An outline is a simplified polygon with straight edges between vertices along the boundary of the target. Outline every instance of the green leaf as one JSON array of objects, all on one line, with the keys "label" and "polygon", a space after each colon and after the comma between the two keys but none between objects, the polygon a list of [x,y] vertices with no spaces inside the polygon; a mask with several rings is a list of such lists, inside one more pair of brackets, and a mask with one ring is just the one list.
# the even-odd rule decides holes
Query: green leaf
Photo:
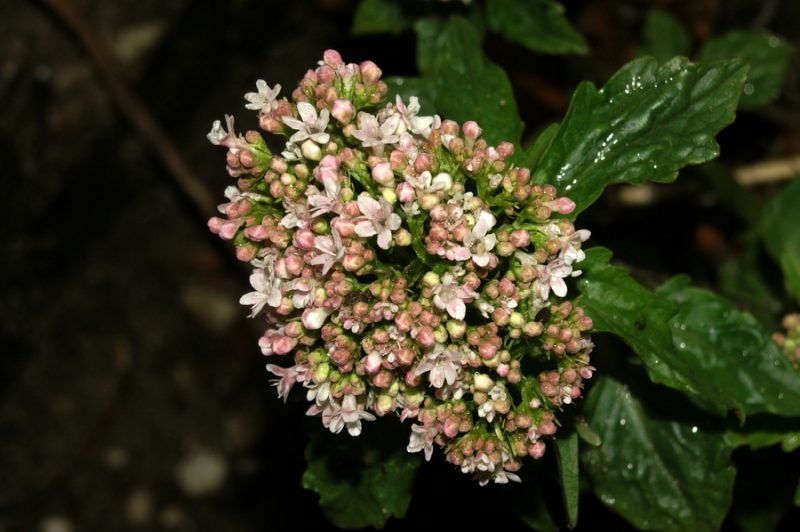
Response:
[{"label": "green leaf", "polygon": [[304,487],[320,494],[319,503],[327,519],[340,528],[352,529],[370,526],[381,529],[392,516],[400,518],[404,516],[410,503],[414,477],[420,462],[418,455],[411,455],[402,448],[392,448],[392,441],[396,431],[387,431],[384,423],[381,427],[369,427],[357,438],[342,435],[320,434],[313,436],[305,454],[308,466],[303,478]]},{"label": "green leaf", "polygon": [[446,23],[443,19],[436,17],[430,17],[417,20],[414,24],[414,29],[417,35],[416,55],[417,67],[422,74],[433,74],[436,70],[438,63],[440,52],[444,45],[444,31]]},{"label": "green leaf", "polygon": [[743,109],[749,109],[766,104],[777,96],[786,75],[793,47],[779,37],[766,31],[758,30],[733,31],[719,37],[713,38],[706,42],[699,54],[700,60],[708,60],[730,58],[743,58],[751,64],[751,69],[743,89],[740,105]]},{"label": "green leaf", "polygon": [[659,288],[658,293],[679,304],[679,312],[668,322],[672,331],[675,350],[684,364],[683,371],[690,375],[705,397],[716,397],[738,413],[742,420],[746,414],[769,413],[786,416],[800,416],[800,375],[772,339],[771,334],[750,314],[737,309],[731,302],[712,292],[673,282]]},{"label": "green leaf", "polygon": [[797,178],[777,195],[768,205],[765,210],[761,230],[761,235],[769,252],[782,268],[787,289],[800,302],[800,229],[800,187],[800,178]]},{"label": "green leaf", "polygon": [[535,52],[555,54],[569,53],[584,54],[588,52],[587,43],[573,27],[565,16],[563,6],[554,0],[489,0],[487,7],[489,25],[492,30],[501,34],[508,39],[522,45]]},{"label": "green leaf", "polygon": [[565,507],[567,515],[567,521],[569,528],[573,528],[577,525],[578,517],[578,507],[580,491],[579,488],[579,468],[578,457],[579,443],[577,431],[573,430],[566,435],[556,439],[557,458],[561,484]]},{"label": "green leaf", "polygon": [[582,464],[592,483],[595,491],[604,503],[641,530],[681,530],[710,531],[719,529],[731,503],[735,471],[730,461],[731,448],[721,435],[664,418],[651,416],[640,401],[622,384],[607,377],[601,377],[590,390],[585,405],[585,412],[593,429],[601,435],[604,444],[598,448],[587,448],[582,456]]},{"label": "green leaf", "polygon": [[469,120],[476,120],[484,131],[483,137],[491,144],[508,141],[519,145],[523,125],[520,119],[510,82],[504,70],[486,59],[481,48],[480,36],[472,25],[463,18],[455,17],[450,19],[443,32],[443,44],[437,63],[435,77],[436,100],[435,107],[445,117],[461,122]]},{"label": "green leaf", "polygon": [[758,416],[748,420],[744,426],[732,428],[725,433],[726,440],[735,447],[748,446],[752,449],[756,450],[773,445],[780,444],[783,451],[788,453],[800,448],[800,419],[794,419],[778,418],[770,416]]},{"label": "green leaf", "polygon": [[541,484],[541,478],[532,467],[523,467],[519,473],[522,483],[510,490],[504,490],[498,500],[503,507],[501,511],[505,511],[517,515],[524,524],[530,528],[542,532],[558,532],[560,528],[552,517],[545,501],[545,497]]},{"label": "green leaf", "polygon": [[393,34],[398,34],[410,26],[410,22],[404,15],[400,4],[392,0],[362,0],[355,12],[353,21],[352,32],[355,35],[364,35],[388,33]]},{"label": "green leaf", "polygon": [[676,58],[661,66],[652,58],[639,58],[627,64],[600,90],[587,81],[579,85],[573,97],[568,111],[556,135],[534,174],[534,181],[551,183],[577,203],[573,217],[595,201],[608,184],[624,182],[637,184],[648,180],[662,182],[673,181],[682,166],[705,162],[717,156],[719,150],[713,136],[732,121],[747,69],[742,60],[721,61],[693,64],[684,58]]},{"label": "green leaf", "polygon": [[622,268],[610,266],[611,252],[602,248],[591,248],[586,253],[586,259],[579,264],[584,273],[577,284],[581,295],[579,303],[593,320],[593,330],[597,332],[609,332],[618,336],[629,345],[643,361],[651,380],[697,397],[700,392],[691,382],[669,364],[670,358],[674,356],[672,337],[668,322],[678,311],[678,306],[656,295],[639,284]]},{"label": "green leaf", "polygon": [[664,62],[676,56],[687,56],[691,47],[691,38],[685,26],[673,15],[669,12],[661,9],[653,9],[649,12],[645,23],[642,46],[638,55],[647,55],[655,57],[660,62]]},{"label": "green leaf", "polygon": [[639,285],[623,268],[607,265],[611,253],[603,249],[590,249],[581,267],[585,272],[578,284],[581,294],[580,303],[594,322],[594,331],[615,333],[631,347],[642,360],[652,381],[681,391],[706,408],[713,406],[719,414],[731,408],[741,417],[758,413],[771,413],[784,416],[800,416],[800,376],[772,340],[769,332],[751,315],[736,308],[732,303],[713,293],[687,286],[686,279],[677,279],[665,284],[655,293]]}]

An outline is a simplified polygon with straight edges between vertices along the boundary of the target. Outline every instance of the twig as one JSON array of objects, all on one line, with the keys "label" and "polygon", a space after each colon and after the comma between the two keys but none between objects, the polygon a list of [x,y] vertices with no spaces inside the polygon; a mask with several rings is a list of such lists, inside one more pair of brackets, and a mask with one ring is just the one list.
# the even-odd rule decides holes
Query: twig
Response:
[{"label": "twig", "polygon": [[98,70],[110,90],[114,100],[124,114],[155,149],[180,189],[202,213],[207,214],[214,210],[215,202],[211,194],[194,173],[171,139],[154,118],[146,105],[130,88],[107,53],[92,29],[88,24],[73,0],[44,0],[58,17],[78,38],[84,47],[89,57]]},{"label": "twig", "polygon": [[734,171],[734,177],[737,182],[744,186],[753,186],[790,179],[800,174],[800,155],[795,155],[790,157],[763,162],[739,168]]}]

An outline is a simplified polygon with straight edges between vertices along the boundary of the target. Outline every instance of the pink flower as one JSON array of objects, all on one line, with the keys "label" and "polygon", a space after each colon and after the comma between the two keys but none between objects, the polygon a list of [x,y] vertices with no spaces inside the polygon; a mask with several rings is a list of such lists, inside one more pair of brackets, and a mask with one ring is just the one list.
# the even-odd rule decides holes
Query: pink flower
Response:
[{"label": "pink flower", "polygon": [[447,348],[442,344],[437,343],[432,353],[428,354],[425,358],[416,368],[413,372],[418,376],[423,374],[429,372],[428,380],[433,387],[440,388],[443,386],[445,381],[450,385],[454,384],[458,375],[461,370],[461,364],[463,360],[463,354],[456,350]]},{"label": "pink flower", "polygon": [[332,212],[340,215],[344,206],[341,197],[341,186],[335,178],[331,176],[326,176],[323,180],[325,192],[321,193],[315,186],[309,186],[307,190],[308,198],[308,204],[311,206],[310,213],[313,218],[322,214]]},{"label": "pink flower", "polygon": [[306,377],[307,367],[299,365],[300,364],[286,368],[272,364],[267,364],[266,369],[279,378],[271,381],[277,388],[279,398],[283,398],[285,403],[288,399],[288,395],[295,383],[304,381]]},{"label": "pink flower", "polygon": [[361,419],[371,421],[376,419],[374,415],[364,410],[363,407],[359,408],[355,395],[345,395],[340,406],[332,402],[326,407],[327,412],[323,411],[323,422],[329,429],[333,433],[339,433],[343,428],[347,428],[348,433],[352,436],[359,436],[362,430]]},{"label": "pink flower", "polygon": [[310,263],[314,265],[322,265],[322,272],[324,276],[337,262],[341,262],[345,254],[345,250],[340,236],[336,230],[331,228],[331,236],[316,236],[314,240],[314,247],[319,253],[311,259]]},{"label": "pink flower", "polygon": [[393,144],[399,141],[400,137],[396,134],[400,121],[400,117],[396,115],[391,116],[381,123],[378,120],[375,116],[364,112],[359,112],[358,117],[358,124],[359,128],[353,132],[353,136],[362,142],[362,146],[366,148],[373,148],[375,155],[382,155],[385,145]]},{"label": "pink flower", "polygon": [[466,303],[470,302],[480,295],[467,285],[459,285],[454,276],[448,272],[443,275],[441,279],[441,283],[433,288],[433,292],[434,296],[433,301],[434,305],[441,310],[446,310],[450,316],[458,320],[463,320],[466,312]]},{"label": "pink flower", "polygon": [[323,109],[318,116],[316,108],[308,102],[298,102],[297,107],[301,120],[287,116],[282,116],[282,121],[288,126],[297,131],[288,139],[292,143],[297,143],[310,139],[315,142],[321,144],[327,143],[331,137],[325,130],[329,121],[329,110]]},{"label": "pink flower", "polygon": [[289,282],[284,285],[287,291],[293,291],[292,300],[293,306],[297,309],[302,309],[310,305],[314,298],[314,293],[320,282],[314,278],[304,278],[295,279]]},{"label": "pink flower", "polygon": [[412,453],[424,450],[425,460],[429,461],[432,455],[433,449],[433,442],[438,431],[435,426],[426,427],[422,425],[411,425],[411,434],[409,443],[407,447],[407,452]]},{"label": "pink flower", "polygon": [[367,237],[378,235],[377,242],[379,247],[386,250],[390,247],[392,236],[392,231],[396,231],[401,226],[401,217],[392,211],[392,207],[383,197],[378,201],[363,192],[358,198],[358,203],[359,209],[366,219],[358,222],[355,227],[355,233],[362,237]]}]

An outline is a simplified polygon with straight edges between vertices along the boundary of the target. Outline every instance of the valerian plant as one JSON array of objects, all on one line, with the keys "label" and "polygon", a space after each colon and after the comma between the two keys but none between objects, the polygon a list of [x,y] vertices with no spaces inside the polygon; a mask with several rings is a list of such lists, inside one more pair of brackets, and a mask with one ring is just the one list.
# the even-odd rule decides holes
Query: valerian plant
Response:
[{"label": "valerian plant", "polygon": [[[493,0],[450,4],[469,18],[432,8],[426,18],[411,19],[405,5],[387,0],[363,0],[355,18],[356,33],[400,32],[412,26],[418,37],[419,78],[384,78],[374,62],[349,63],[330,49],[291,91],[259,79],[245,98],[247,109],[257,112],[260,129],[281,142],[266,141],[260,131],[236,132],[232,116],[214,124],[208,140],[227,149],[227,171],[235,180],[209,229],[235,246],[237,259],[250,264],[252,290],[240,299],[266,328],[258,343],[280,398],[305,394],[309,414],[338,437],[331,442],[312,436],[304,484],[318,493],[327,517],[340,527],[383,526],[391,516],[402,517],[409,505],[419,452],[427,461],[441,456],[482,485],[497,483],[530,496],[511,495],[524,521],[539,529],[555,526],[538,496],[537,463],[552,457],[557,464],[567,525],[577,524],[579,493],[589,491],[639,529],[719,529],[731,505],[736,471],[731,455],[736,447],[781,444],[788,453],[800,445],[799,317],[788,314],[778,334],[718,293],[693,286],[683,275],[654,286],[644,286],[602,247],[587,248],[590,230],[575,227],[576,217],[614,183],[672,182],[682,167],[708,162],[720,153],[714,136],[734,120],[736,108],[759,106],[777,93],[789,51],[776,36],[740,32],[707,43],[695,63],[686,58],[690,38],[668,14],[655,12],[646,26],[643,56],[626,64],[600,88],[588,81],[577,86],[564,120],[545,129],[524,149],[521,144],[523,129],[508,76],[482,52],[484,13],[490,30],[539,53],[587,53],[587,47],[554,1]],[[797,181],[767,204],[756,232],[785,274],[787,292],[800,295],[800,244],[797,238]],[[590,333],[610,333],[623,341],[637,358],[605,356],[606,365],[589,360],[595,345]],[[383,416],[405,421],[405,441],[397,442],[396,426],[370,428]],[[658,28],[667,26],[672,40],[658,38]]]}]

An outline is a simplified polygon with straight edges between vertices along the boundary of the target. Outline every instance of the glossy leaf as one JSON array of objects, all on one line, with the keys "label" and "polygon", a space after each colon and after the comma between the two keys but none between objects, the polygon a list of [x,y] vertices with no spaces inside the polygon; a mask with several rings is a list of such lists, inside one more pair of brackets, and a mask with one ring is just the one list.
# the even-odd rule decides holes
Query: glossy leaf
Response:
[{"label": "glossy leaf", "polygon": [[574,429],[572,431],[556,440],[556,445],[558,465],[563,497],[567,516],[567,522],[570,528],[576,527],[578,519],[579,497],[580,493],[579,484],[579,462],[578,457],[579,443],[578,434]]},{"label": "glossy leaf", "polygon": [[563,5],[553,0],[489,0],[487,6],[488,22],[492,30],[502,34],[505,38],[518,43],[535,52],[556,54],[569,53],[584,54],[589,51],[585,40],[573,27],[565,16]]},{"label": "glossy leaf", "polygon": [[668,419],[652,417],[639,399],[620,383],[607,377],[601,377],[590,390],[585,406],[585,412],[592,428],[601,435],[603,446],[596,448],[587,448],[582,456],[582,464],[597,494],[606,505],[641,530],[679,530],[710,531],[719,529],[731,503],[735,471],[730,461],[731,448],[721,435]]},{"label": "glossy leaf", "polygon": [[668,322],[678,311],[677,306],[640,285],[622,268],[609,265],[611,252],[602,248],[592,248],[586,252],[587,257],[580,265],[584,272],[577,285],[581,293],[580,304],[593,321],[593,330],[597,332],[608,332],[616,335],[626,342],[643,361],[651,380],[694,396],[700,393],[692,383],[679,372],[673,370],[669,361],[674,354],[672,336]]},{"label": "glossy leaf", "polygon": [[410,21],[404,17],[400,3],[390,0],[362,0],[356,10],[354,15],[352,31],[354,35],[363,35],[389,33],[394,34],[400,33],[410,25]]},{"label": "glossy leaf", "polygon": [[639,51],[640,55],[654,56],[660,62],[664,62],[676,56],[687,56],[691,46],[691,38],[687,29],[676,17],[669,12],[661,9],[652,9],[646,18],[643,37],[643,45]]},{"label": "glossy leaf", "polygon": [[758,413],[770,413],[786,416],[800,415],[800,377],[772,340],[769,332],[751,315],[736,308],[732,303],[710,292],[690,287],[681,279],[670,281],[654,293],[638,284],[623,268],[607,265],[611,253],[602,249],[590,249],[581,267],[585,272],[578,284],[581,294],[580,303],[593,320],[595,331],[614,333],[630,345],[644,363],[651,380],[681,391],[706,408],[712,404],[718,414],[732,408],[741,418]]},{"label": "glossy leaf", "polygon": [[705,397],[719,397],[741,417],[758,413],[769,413],[786,416],[800,416],[800,376],[772,339],[770,333],[750,314],[737,309],[731,302],[712,292],[688,286],[688,280],[676,280],[660,287],[658,293],[679,304],[679,311],[670,321],[675,351],[684,363],[684,372],[692,378]]},{"label": "glossy leaf", "polygon": [[761,234],[771,255],[780,265],[783,271],[786,288],[800,302],[800,229],[800,183],[800,177],[791,183],[772,200],[765,210],[761,230]]},{"label": "glossy leaf", "polygon": [[775,98],[779,92],[787,72],[792,51],[792,47],[778,36],[762,30],[743,30],[730,32],[724,35],[711,39],[704,45],[699,54],[700,60],[709,60],[729,58],[742,58],[750,62],[751,68],[744,86],[740,104],[741,108],[754,108],[767,103]]},{"label": "glossy leaf", "polygon": [[523,127],[510,82],[504,70],[486,59],[481,47],[480,35],[470,23],[463,18],[453,17],[446,25],[442,38],[442,48],[436,64],[435,80],[436,96],[435,104],[437,111],[447,118],[462,122],[469,120],[477,121],[484,131],[484,137],[491,144],[507,141],[519,144]]},{"label": "glossy leaf", "polygon": [[608,184],[624,182],[637,184],[647,181],[665,182],[674,180],[683,166],[705,162],[718,156],[719,148],[713,136],[732,121],[747,70],[746,64],[740,60],[720,61],[694,64],[683,58],[676,58],[661,66],[654,58],[639,58],[627,64],[600,90],[587,81],[579,85],[573,96],[569,109],[555,137],[534,174],[534,181],[551,183],[577,203],[573,217],[594,202]]},{"label": "glossy leaf", "polygon": [[[404,517],[410,502],[414,478],[420,463],[419,456],[409,454],[387,435],[376,435],[378,430],[369,430],[357,438],[340,435],[323,434],[313,437],[305,452],[308,467],[303,477],[303,486],[319,494],[319,503],[329,521],[339,528],[353,529],[371,526],[381,529],[391,517]],[[382,429],[386,427],[370,427],[370,429]],[[395,431],[391,431],[391,436],[396,436]]]}]

